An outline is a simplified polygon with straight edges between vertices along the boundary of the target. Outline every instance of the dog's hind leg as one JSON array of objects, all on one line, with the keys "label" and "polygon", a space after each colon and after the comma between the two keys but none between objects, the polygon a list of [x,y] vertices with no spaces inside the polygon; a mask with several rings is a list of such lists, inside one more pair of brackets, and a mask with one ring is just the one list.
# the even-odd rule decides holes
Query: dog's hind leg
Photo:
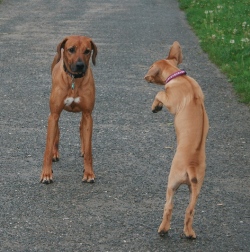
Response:
[{"label": "dog's hind leg", "polygon": [[173,197],[175,192],[174,188],[168,187],[167,189],[166,198],[166,202],[164,208],[163,218],[159,228],[158,231],[158,233],[162,236],[166,233],[167,233],[170,228],[170,223],[172,215],[173,205]]},{"label": "dog's hind leg", "polygon": [[184,223],[184,227],[183,231],[185,236],[190,239],[195,239],[196,237],[195,231],[194,231],[192,227],[195,210],[195,207],[200,191],[203,181],[203,178],[202,178],[198,180],[196,179],[198,178],[194,177],[190,179],[189,192],[190,190],[190,199],[189,204],[186,210]]},{"label": "dog's hind leg", "polygon": [[179,169],[179,165],[180,165],[176,158],[174,158],[170,171],[170,173],[168,179],[168,185],[166,195],[166,202],[164,208],[163,218],[159,228],[158,233],[162,236],[166,233],[167,233],[170,228],[170,223],[172,215],[173,205],[173,198],[175,193],[181,184],[185,181],[186,181],[187,177],[186,173],[184,173]]}]

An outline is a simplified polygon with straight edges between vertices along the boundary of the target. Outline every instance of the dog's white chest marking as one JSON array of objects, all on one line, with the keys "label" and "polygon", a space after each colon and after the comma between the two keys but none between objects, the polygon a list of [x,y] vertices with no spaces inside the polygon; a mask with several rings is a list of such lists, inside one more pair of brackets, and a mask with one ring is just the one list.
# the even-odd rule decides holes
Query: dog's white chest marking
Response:
[{"label": "dog's white chest marking", "polygon": [[74,102],[75,103],[79,103],[80,101],[80,97],[72,98],[74,97],[68,97],[64,100],[64,104],[67,106],[69,106]]}]

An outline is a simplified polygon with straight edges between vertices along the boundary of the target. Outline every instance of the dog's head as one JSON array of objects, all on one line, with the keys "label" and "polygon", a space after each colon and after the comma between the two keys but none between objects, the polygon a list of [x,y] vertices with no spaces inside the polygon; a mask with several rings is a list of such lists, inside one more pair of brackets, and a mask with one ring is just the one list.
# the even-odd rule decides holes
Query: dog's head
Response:
[{"label": "dog's head", "polygon": [[57,49],[58,57],[60,60],[61,56],[61,49],[63,49],[63,58],[64,64],[68,71],[72,73],[73,74],[85,74],[88,68],[91,55],[92,53],[92,62],[95,66],[97,53],[97,48],[92,39],[84,36],[69,36],[65,38],[58,44]]},{"label": "dog's head", "polygon": [[183,56],[182,55],[182,51],[179,42],[175,41],[171,47],[168,55],[166,59],[160,60],[155,62],[150,68],[144,78],[147,82],[159,84],[164,85],[165,83],[165,79],[162,73],[164,72],[162,71],[166,71],[172,67],[176,68],[180,63],[182,63]]}]

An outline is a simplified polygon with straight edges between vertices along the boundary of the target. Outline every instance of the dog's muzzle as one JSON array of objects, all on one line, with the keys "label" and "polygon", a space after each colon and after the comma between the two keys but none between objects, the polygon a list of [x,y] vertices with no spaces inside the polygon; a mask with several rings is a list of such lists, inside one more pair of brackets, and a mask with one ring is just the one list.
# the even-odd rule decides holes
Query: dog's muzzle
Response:
[{"label": "dog's muzzle", "polygon": [[84,62],[80,61],[77,61],[76,64],[70,66],[71,71],[77,73],[85,74],[86,70],[87,70],[87,66]]}]

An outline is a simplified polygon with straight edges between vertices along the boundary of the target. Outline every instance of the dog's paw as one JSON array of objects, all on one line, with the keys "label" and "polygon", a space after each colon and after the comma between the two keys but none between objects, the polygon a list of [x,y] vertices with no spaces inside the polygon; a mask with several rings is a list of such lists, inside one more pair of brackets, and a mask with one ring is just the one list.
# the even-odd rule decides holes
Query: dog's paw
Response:
[{"label": "dog's paw", "polygon": [[162,237],[163,237],[168,234],[168,231],[160,230],[162,231],[158,231],[158,234]]},{"label": "dog's paw", "polygon": [[41,177],[40,182],[40,183],[45,184],[49,184],[53,183],[53,181],[52,174],[51,176],[47,176]]},{"label": "dog's paw", "polygon": [[162,110],[163,107],[158,105],[153,109],[151,110],[153,111],[151,112],[156,113]]},{"label": "dog's paw", "polygon": [[41,178],[40,183],[45,184],[49,184],[53,183],[53,179],[42,179]]},{"label": "dog's paw", "polygon": [[170,228],[170,224],[167,223],[163,221],[159,227],[158,230],[158,234],[163,237],[164,235],[165,237],[166,233],[167,235]]},{"label": "dog's paw", "polygon": [[53,150],[52,162],[58,162],[59,161],[59,157],[58,144],[57,146],[53,148],[56,150]]},{"label": "dog's paw", "polygon": [[51,172],[47,172],[43,171],[40,178],[40,183],[45,184],[49,184],[53,183],[53,178],[52,173],[53,175],[53,170],[49,171]]},{"label": "dog's paw", "polygon": [[93,178],[91,179],[82,179],[82,182],[85,183],[94,183],[95,181],[95,179]]},{"label": "dog's paw", "polygon": [[95,175],[93,174],[87,174],[85,171],[82,179],[82,182],[87,183],[94,183],[95,181]]},{"label": "dog's paw", "polygon": [[187,233],[184,232],[179,236],[183,239],[190,239],[191,240],[196,239],[196,235],[194,231],[192,231],[189,233],[185,232]]},{"label": "dog's paw", "polygon": [[53,157],[52,160],[52,162],[58,162],[59,161],[59,157]]}]

